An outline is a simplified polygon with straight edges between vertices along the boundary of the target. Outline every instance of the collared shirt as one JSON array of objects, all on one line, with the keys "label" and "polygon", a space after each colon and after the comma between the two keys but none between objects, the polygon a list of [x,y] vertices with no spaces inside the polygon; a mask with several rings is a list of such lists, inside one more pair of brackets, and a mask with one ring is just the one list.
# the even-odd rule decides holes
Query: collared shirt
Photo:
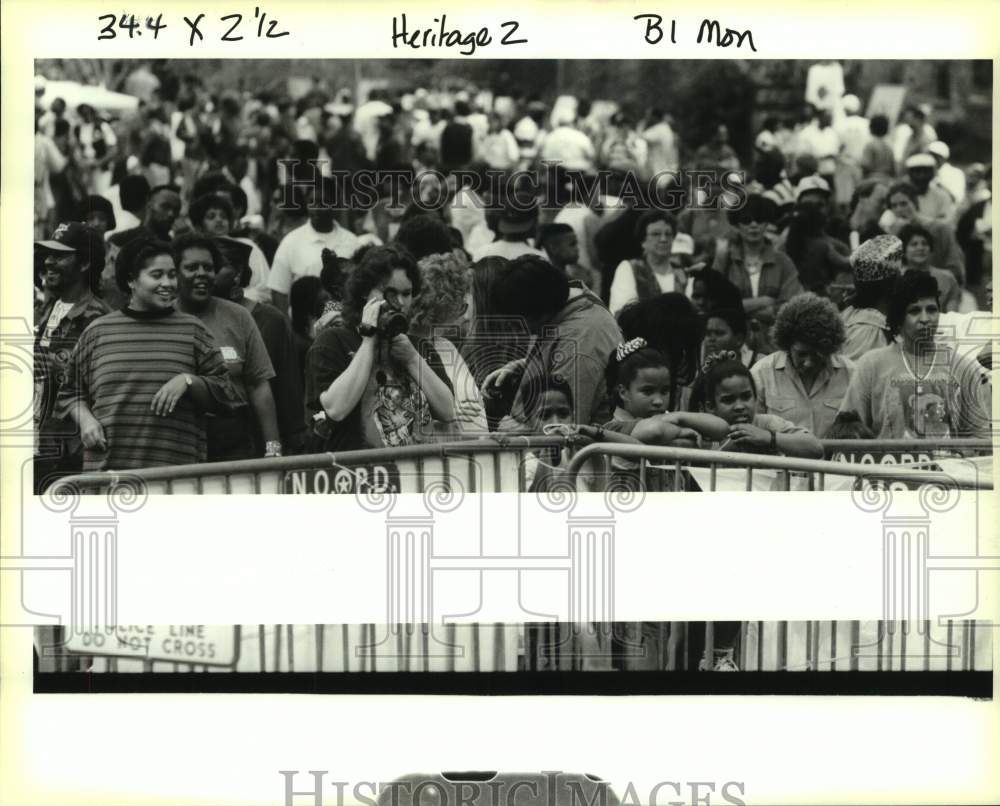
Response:
[{"label": "collared shirt", "polygon": [[72,351],[83,332],[94,320],[110,312],[109,306],[101,299],[88,290],[53,324],[52,320],[57,307],[62,304],[56,299],[51,299],[38,309],[36,317],[34,358],[35,398],[35,423],[37,428],[51,415],[56,395],[66,379]]},{"label": "collared shirt", "polygon": [[320,233],[308,222],[290,231],[282,240],[277,249],[268,279],[268,288],[278,293],[288,295],[295,280],[305,276],[319,276],[322,269],[322,249],[327,248],[333,250],[339,257],[350,258],[359,245],[357,236],[336,224],[330,233]]},{"label": "collared shirt", "polygon": [[918,210],[921,216],[938,221],[942,221],[950,225],[954,223],[956,204],[950,194],[944,187],[932,183],[924,194],[918,197]]},{"label": "collared shirt", "polygon": [[845,329],[845,340],[842,350],[842,354],[852,360],[856,360],[869,351],[883,347],[892,342],[887,326],[885,315],[876,309],[849,306],[840,313]]},{"label": "collared shirt", "polygon": [[757,388],[759,411],[775,414],[820,437],[830,428],[842,403],[854,372],[854,363],[840,354],[831,355],[828,365],[819,374],[808,392],[785,351],[778,351],[759,360],[751,370]]},{"label": "collared shirt", "polygon": [[769,243],[764,244],[761,254],[761,267],[756,290],[746,265],[742,240],[737,234],[726,243],[726,247],[718,252],[712,268],[721,273],[739,289],[744,299],[756,296],[771,296],[781,305],[803,290],[795,265],[785,252],[778,251]]}]

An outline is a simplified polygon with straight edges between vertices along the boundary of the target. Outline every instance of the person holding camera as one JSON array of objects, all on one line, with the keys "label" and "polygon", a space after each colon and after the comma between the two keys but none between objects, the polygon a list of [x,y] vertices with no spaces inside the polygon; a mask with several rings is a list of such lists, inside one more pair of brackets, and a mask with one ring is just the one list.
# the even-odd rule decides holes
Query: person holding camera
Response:
[{"label": "person holding camera", "polygon": [[420,291],[420,272],[408,252],[389,246],[369,248],[347,282],[342,325],[321,330],[306,357],[306,406],[314,413],[313,450],[324,451],[406,446],[433,436],[432,420],[450,423],[454,418],[454,396],[442,363],[431,343],[422,343],[420,352],[407,335],[409,328],[408,312],[413,298]]}]

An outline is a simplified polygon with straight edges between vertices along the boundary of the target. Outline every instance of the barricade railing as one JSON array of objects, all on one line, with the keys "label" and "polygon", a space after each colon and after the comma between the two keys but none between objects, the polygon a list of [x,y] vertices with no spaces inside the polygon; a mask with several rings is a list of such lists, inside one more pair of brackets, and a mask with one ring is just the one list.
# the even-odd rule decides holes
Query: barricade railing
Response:
[{"label": "barricade railing", "polygon": [[79,474],[58,481],[59,489],[84,494],[105,492],[119,484],[141,484],[148,494],[351,493],[363,488],[389,492],[422,493],[432,484],[456,482],[467,492],[515,492],[524,488],[525,458],[529,452],[563,449],[568,442],[562,437],[534,436],[498,436],[470,441],[431,443],[394,448],[384,448],[258,459]]},{"label": "barricade railing", "polygon": [[927,462],[942,458],[979,456],[992,454],[995,447],[993,441],[988,439],[897,439],[875,440],[849,439],[822,440],[825,458],[837,461],[871,464],[906,464]]},{"label": "barricade railing", "polygon": [[[282,672],[455,672],[460,673],[534,671],[568,672],[695,671],[703,658],[714,658],[716,622],[630,622],[573,624],[552,622],[521,624],[375,625],[243,625],[238,629],[240,647],[234,666],[227,666],[39,651],[39,672],[240,672],[259,673]],[[740,621],[732,657],[740,671],[991,671],[993,663],[993,624],[974,620],[908,621],[810,621]],[[40,649],[53,640],[52,628],[39,628],[35,638]]]},{"label": "barricade railing", "polygon": [[[352,493],[362,488],[396,492],[424,492],[430,484],[461,485],[465,492],[525,492],[525,461],[528,454],[571,447],[565,438],[545,436],[494,437],[475,440],[260,459],[80,474],[59,481],[60,489],[84,494],[105,492],[119,484],[142,484],[148,494]],[[599,442],[577,452],[568,467],[573,480],[586,460],[597,455],[638,461],[639,478],[645,483],[647,468],[673,463],[673,489],[689,489],[687,470],[704,466],[712,472],[707,489],[715,490],[719,468],[731,476],[736,469],[746,469],[746,489],[765,489],[764,483],[754,487],[753,471],[769,471],[773,489],[825,489],[825,476],[887,478],[887,466],[910,465],[928,471],[942,458],[991,455],[993,447],[989,440],[830,440],[823,443],[827,455],[840,461],[793,459],[749,454]],[[945,477],[917,477],[908,472],[899,480],[916,483],[944,483]],[[952,486],[966,487],[966,482],[948,477]],[[614,475],[614,467],[604,468],[605,480]],[[733,490],[732,480],[723,487]]]},{"label": "barricade railing", "polygon": [[[983,464],[981,473],[970,467],[969,472],[953,473],[940,469],[876,465],[695,449],[613,443],[595,443],[580,450],[573,456],[566,470],[566,484],[572,488],[581,486],[581,473],[592,460],[604,461],[603,478],[614,483],[634,483],[647,490],[698,490],[706,492],[722,490],[801,490],[851,489],[864,480],[900,484],[915,488],[925,485],[935,485],[958,489],[993,489],[992,475]],[[614,460],[618,460],[620,469],[616,471]]]}]

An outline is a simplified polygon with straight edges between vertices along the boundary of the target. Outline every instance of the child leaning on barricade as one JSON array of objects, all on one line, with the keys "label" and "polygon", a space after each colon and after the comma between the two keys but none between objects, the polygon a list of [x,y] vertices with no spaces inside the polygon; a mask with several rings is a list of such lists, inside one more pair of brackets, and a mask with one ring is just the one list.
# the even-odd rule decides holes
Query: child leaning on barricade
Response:
[{"label": "child leaning on barricade", "polygon": [[[823,458],[823,449],[820,441],[807,430],[773,414],[758,414],[756,388],[751,373],[734,351],[725,351],[709,355],[696,382],[692,404],[722,419],[726,425],[724,437],[710,446],[719,450],[782,455],[809,458]],[[739,671],[736,658],[741,622],[718,621],[712,623],[711,640],[707,629],[699,669],[709,671]]]},{"label": "child leaning on barricade", "polygon": [[819,440],[807,430],[773,414],[757,413],[758,398],[755,383],[749,370],[732,350],[708,355],[696,382],[692,405],[721,419],[726,425],[725,433],[713,444],[707,447],[725,451],[781,455],[802,458],[823,458],[823,447]]},{"label": "child leaning on barricade", "polygon": [[[624,434],[643,444],[690,448],[699,446],[702,439],[717,440],[725,438],[729,427],[722,419],[710,414],[691,412],[669,412],[666,408],[670,395],[671,375],[666,357],[640,337],[621,344],[610,357],[606,372],[606,384],[615,407],[612,420],[603,425],[605,432]],[[641,484],[637,462],[618,458],[612,460],[616,481],[631,488]],[[662,474],[650,474],[645,481],[645,487],[652,490],[667,491],[677,489],[673,479]]]},{"label": "child leaning on barricade", "polygon": [[[623,434],[608,432],[598,426],[572,423],[573,401],[570,385],[560,379],[550,379],[537,406],[530,407],[538,412],[536,421],[530,425],[529,433],[565,437],[567,442],[562,447],[528,452],[524,461],[525,489],[530,492],[551,492],[568,483],[567,469],[573,448],[578,448],[592,441],[601,441],[636,444],[637,440]],[[596,491],[602,488],[603,463],[599,457],[595,457],[585,463],[578,475],[585,491]]]}]

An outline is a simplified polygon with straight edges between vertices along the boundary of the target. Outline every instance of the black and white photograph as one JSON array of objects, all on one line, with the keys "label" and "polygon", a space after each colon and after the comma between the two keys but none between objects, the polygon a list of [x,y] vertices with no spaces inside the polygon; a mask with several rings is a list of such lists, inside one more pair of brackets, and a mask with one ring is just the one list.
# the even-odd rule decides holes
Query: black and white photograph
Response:
[{"label": "black and white photograph", "polygon": [[656,491],[855,489],[867,478],[882,483],[992,483],[990,349],[991,257],[992,63],[985,61],[478,61],[119,61],[66,59],[36,61],[35,192],[35,489],[100,493],[126,474],[152,494],[410,492],[436,481],[425,461],[495,467],[478,492],[602,491],[610,487]]},{"label": "black and white photograph", "polygon": [[[45,60],[36,62],[37,441],[34,480],[38,494],[60,497],[129,490],[137,495],[254,494],[536,493],[544,500],[593,492],[645,498],[670,493],[849,491],[862,496],[927,487],[960,496],[992,491],[991,348],[991,260],[992,64],[985,61],[479,61],[121,61]],[[518,691],[572,690],[574,674],[593,690],[677,690],[697,671],[950,672],[938,693],[966,692],[960,672],[989,685],[993,627],[965,618],[934,625],[904,609],[883,621],[611,622],[569,604],[554,622],[493,625],[431,622],[355,625],[142,626],[39,632],[39,684],[52,674],[137,672],[331,673],[335,692],[349,673],[386,671],[381,690],[409,691],[405,673],[523,672]],[[432,529],[419,536],[398,531],[396,591],[426,615],[439,609],[436,575],[457,570]],[[613,562],[570,550],[567,599],[613,587]],[[578,532],[592,553],[614,555],[613,534]],[[462,675],[443,684],[452,690],[487,685]],[[887,552],[911,539],[886,527]],[[726,693],[762,682],[712,681]],[[547,570],[523,568],[519,581]]]}]

